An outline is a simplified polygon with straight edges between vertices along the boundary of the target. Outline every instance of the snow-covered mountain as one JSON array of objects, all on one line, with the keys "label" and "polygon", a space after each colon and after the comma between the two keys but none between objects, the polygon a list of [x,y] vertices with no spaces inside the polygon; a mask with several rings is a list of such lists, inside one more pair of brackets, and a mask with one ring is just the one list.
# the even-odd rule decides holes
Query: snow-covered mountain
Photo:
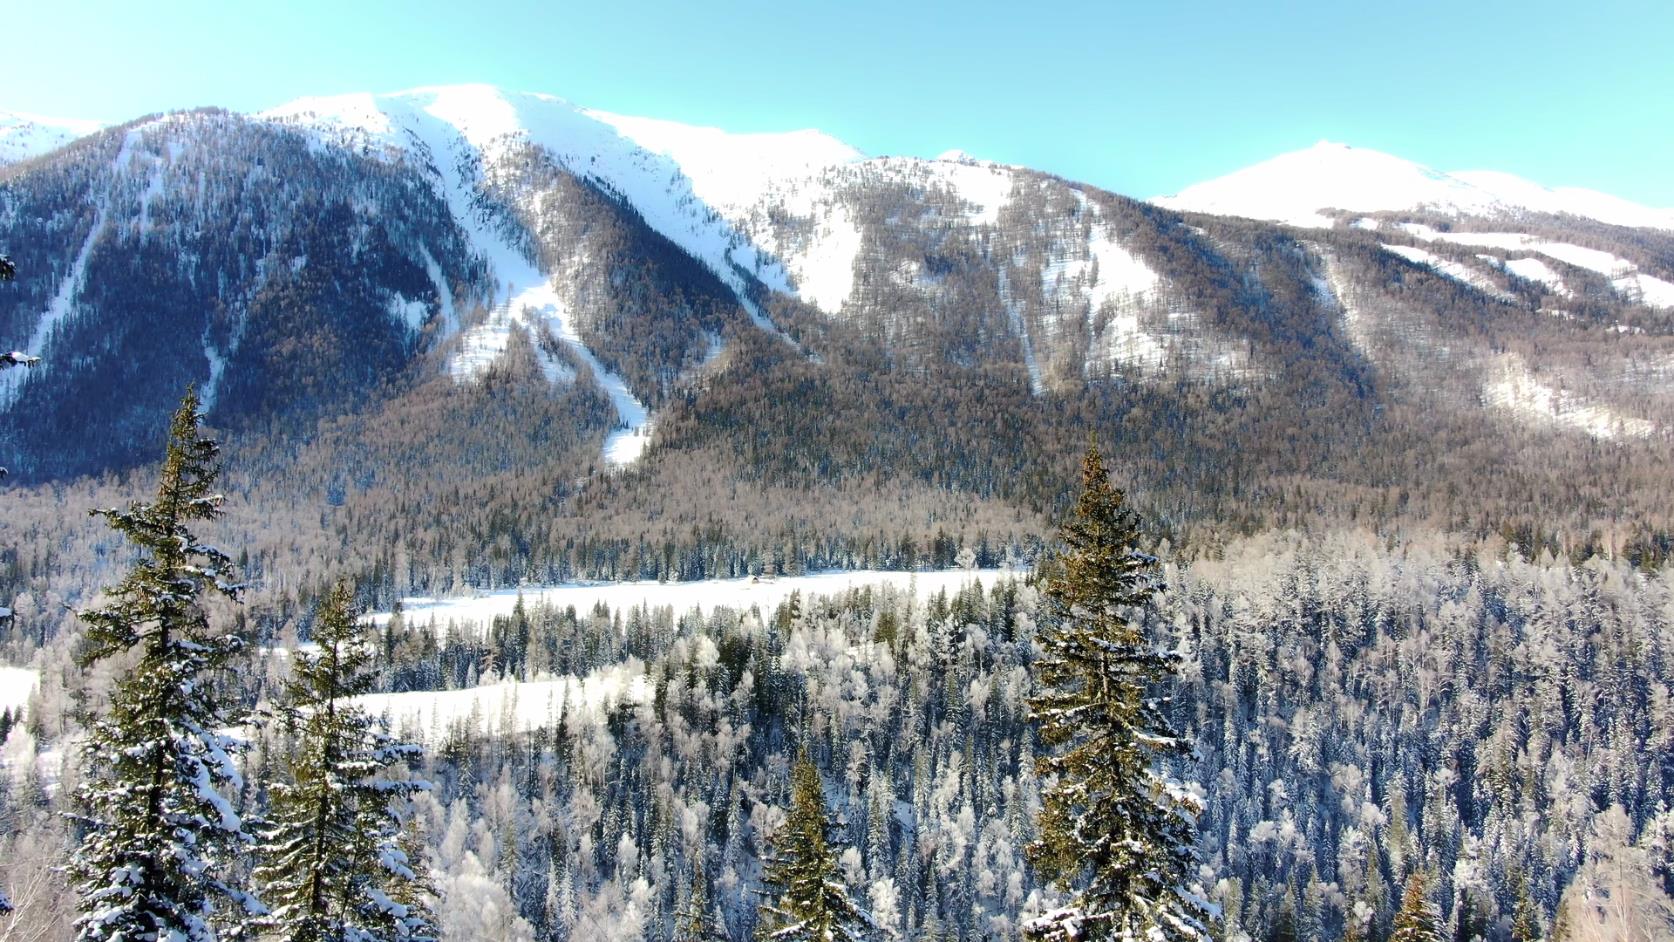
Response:
[{"label": "snow-covered mountain", "polygon": [[1674,229],[1674,209],[1655,209],[1592,190],[1577,188],[1548,188],[1507,173],[1488,171],[1444,172],[1379,151],[1323,141],[1308,149],[1287,153],[1153,201],[1159,205],[1178,210],[1270,220],[1303,227],[1331,227],[1339,218],[1332,210],[1365,213],[1427,210],[1452,215],[1503,216],[1530,213],[1573,216],[1621,226]]},{"label": "snow-covered mountain", "polygon": [[[51,449],[70,429],[113,423],[112,441],[146,425],[184,381],[198,381],[220,419],[234,425],[295,408],[328,413],[377,394],[396,376],[469,386],[527,358],[555,396],[587,391],[574,407],[611,466],[636,461],[668,408],[724,375],[736,384],[761,382],[763,342],[839,383],[883,369],[918,378],[974,370],[1018,394],[1018,405],[1105,388],[1202,388],[1284,400],[1305,375],[1356,396],[1408,394],[1607,438],[1658,435],[1666,310],[1674,308],[1667,214],[1583,191],[1549,190],[1499,174],[1444,174],[1377,152],[1324,144],[1148,204],[1026,169],[948,152],[935,159],[869,156],[817,130],[753,135],[591,110],[551,96],[470,85],[301,99],[256,116],[197,111],[136,122],[10,171],[0,186],[0,240],[22,273],[0,304],[0,343],[46,355],[41,368],[0,377],[0,395],[17,441]],[[160,369],[133,375],[139,349]],[[1305,235],[1248,218],[1316,227]]]},{"label": "snow-covered mountain", "polygon": [[49,153],[77,139],[93,133],[103,127],[99,122],[76,119],[54,118],[0,109],[0,166]]}]

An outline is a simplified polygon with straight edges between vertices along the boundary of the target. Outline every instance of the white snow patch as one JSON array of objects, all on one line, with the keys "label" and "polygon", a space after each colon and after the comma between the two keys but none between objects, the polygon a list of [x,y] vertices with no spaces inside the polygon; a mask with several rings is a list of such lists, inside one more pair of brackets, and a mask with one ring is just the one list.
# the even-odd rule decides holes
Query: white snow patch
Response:
[{"label": "white snow patch", "polygon": [[801,251],[788,252],[781,258],[792,277],[796,295],[828,314],[837,314],[852,296],[856,265],[863,247],[863,234],[847,208],[840,203],[831,203],[820,207],[825,212],[813,218],[813,234]]},{"label": "white snow patch", "polygon": [[1657,427],[1649,421],[1620,415],[1606,407],[1588,402],[1581,397],[1564,390],[1554,388],[1538,380],[1516,354],[1508,354],[1501,358],[1497,376],[1483,386],[1484,403],[1544,424],[1553,424],[1575,429],[1602,440],[1649,437]]},{"label": "white snow patch", "polygon": [[1102,227],[1096,227],[1088,247],[1097,270],[1091,279],[1090,294],[1095,310],[1106,303],[1153,293],[1161,286],[1161,278],[1141,258],[1126,249]]},{"label": "white snow patch", "polygon": [[1601,250],[1567,243],[1551,241],[1516,232],[1442,232],[1421,224],[1403,224],[1402,228],[1411,235],[1424,240],[1498,249],[1511,252],[1533,252],[1607,277],[1618,294],[1630,301],[1662,309],[1674,308],[1674,285],[1662,279],[1642,273],[1632,262]]},{"label": "white snow patch", "polygon": [[611,127],[646,151],[669,158],[690,181],[692,192],[705,203],[726,215],[734,214],[756,203],[770,187],[782,181],[813,176],[823,169],[864,159],[862,154],[845,143],[814,129],[777,133],[738,134],[711,127],[692,126],[665,120],[620,115],[589,109],[581,113]]},{"label": "white snow patch", "polygon": [[1013,175],[1008,169],[998,165],[945,161],[937,161],[926,164],[933,179],[952,191],[972,207],[967,219],[973,225],[995,225],[1004,206],[1009,202],[1014,184]]},{"label": "white snow patch", "polygon": [[648,702],[649,688],[642,664],[632,660],[622,664],[607,666],[580,678],[572,676],[527,682],[503,682],[455,690],[410,692],[364,695],[353,701],[375,716],[384,717],[392,730],[417,729],[427,742],[434,743],[443,739],[455,724],[476,718],[489,735],[505,735],[549,728],[562,721],[568,710],[596,717],[607,714],[619,704]]},{"label": "white snow patch", "polygon": [[409,299],[397,292],[392,294],[388,304],[389,313],[392,318],[402,324],[411,332],[416,334],[420,331],[429,313],[429,305],[421,299]]},{"label": "white snow patch", "polygon": [[35,691],[40,685],[40,672],[31,669],[7,666],[0,666],[0,711],[11,711],[15,717],[20,714]]},{"label": "white snow patch", "polygon": [[[890,586],[902,591],[911,587],[921,599],[942,591],[952,593],[979,579],[987,587],[998,581],[1019,578],[1021,573],[1004,569],[917,571],[866,570],[838,571],[765,579],[744,578],[665,583],[642,581],[606,583],[569,583],[498,590],[471,597],[445,598],[412,597],[402,600],[403,620],[410,625],[434,623],[439,627],[451,622],[487,626],[495,616],[510,616],[521,598],[527,606],[538,603],[587,611],[602,602],[614,612],[644,607],[671,607],[680,614],[695,608],[706,611],[722,606],[743,610],[754,607],[766,615],[798,591],[805,599],[817,595],[833,595],[868,586]],[[380,626],[388,622],[391,612],[369,615],[370,622]]]},{"label": "white snow patch", "polygon": [[445,333],[450,336],[459,330],[459,320],[450,286],[439,264],[427,247],[421,246],[420,251],[426,273],[438,297]]},{"label": "white snow patch", "polygon": [[1562,278],[1551,266],[1537,258],[1523,258],[1500,260],[1492,256],[1480,256],[1497,264],[1513,276],[1541,284],[1552,290],[1554,294],[1564,297],[1573,297],[1573,291],[1567,287]]},{"label": "white snow patch", "polygon": [[1427,267],[1454,280],[1470,286],[1490,296],[1503,301],[1515,300],[1514,296],[1500,288],[1483,273],[1457,261],[1441,257],[1427,250],[1411,246],[1382,244],[1384,250],[1414,263]]},{"label": "white snow patch", "polygon": [[219,384],[224,374],[226,365],[225,355],[216,349],[206,327],[202,340],[202,347],[208,366],[209,375],[201,393],[202,408],[207,411],[214,407]]}]

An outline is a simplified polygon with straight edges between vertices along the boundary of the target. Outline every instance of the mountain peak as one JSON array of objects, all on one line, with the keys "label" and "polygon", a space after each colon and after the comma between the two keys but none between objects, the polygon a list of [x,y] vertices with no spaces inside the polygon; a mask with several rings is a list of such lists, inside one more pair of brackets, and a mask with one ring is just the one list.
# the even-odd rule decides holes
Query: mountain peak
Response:
[{"label": "mountain peak", "polygon": [[1574,215],[1622,226],[1674,229],[1674,210],[1651,209],[1614,196],[1578,188],[1549,188],[1508,173],[1479,171],[1445,172],[1383,152],[1323,139],[1307,149],[1285,153],[1218,178],[1188,187],[1175,195],[1153,199],[1156,204],[1173,209],[1277,221],[1301,227],[1330,227],[1336,222],[1329,210],[1365,212],[1431,210],[1457,215],[1513,215],[1524,212]]},{"label": "mountain peak", "polygon": [[0,165],[12,163],[50,152],[79,138],[93,133],[104,126],[101,122],[79,119],[47,117],[18,111],[0,110]]}]

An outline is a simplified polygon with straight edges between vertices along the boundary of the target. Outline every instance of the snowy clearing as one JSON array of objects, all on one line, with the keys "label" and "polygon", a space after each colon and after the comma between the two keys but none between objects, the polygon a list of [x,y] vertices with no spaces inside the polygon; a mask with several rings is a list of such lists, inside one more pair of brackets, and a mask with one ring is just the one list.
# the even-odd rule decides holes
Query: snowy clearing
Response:
[{"label": "snowy clearing", "polygon": [[1384,250],[1419,265],[1430,268],[1438,273],[1476,289],[1489,296],[1504,301],[1515,300],[1514,296],[1500,288],[1484,274],[1462,263],[1439,256],[1427,250],[1411,246],[1382,244]]},{"label": "snowy clearing", "polygon": [[1575,429],[1601,440],[1648,437],[1657,430],[1650,421],[1621,415],[1606,407],[1588,402],[1583,398],[1565,390],[1553,388],[1537,379],[1519,357],[1509,353],[1501,361],[1498,376],[1483,386],[1484,404],[1504,409],[1536,422]]},{"label": "snowy clearing", "polygon": [[[911,588],[921,600],[941,591],[953,592],[978,579],[986,588],[998,581],[1023,577],[1026,573],[1005,569],[979,569],[918,572],[867,570],[837,571],[769,579],[738,578],[678,583],[643,581],[608,583],[573,583],[499,590],[472,597],[442,599],[415,597],[402,600],[403,619],[409,624],[433,623],[439,627],[451,622],[485,625],[497,616],[511,615],[520,596],[527,605],[542,603],[557,607],[574,606],[580,613],[602,603],[615,612],[642,607],[671,607],[678,613],[726,607],[743,610],[753,606],[766,615],[797,591],[805,597],[836,594],[868,586],[887,586],[903,591]],[[369,616],[373,624],[383,625],[392,616],[388,611]]]},{"label": "snowy clearing", "polygon": [[1404,224],[1400,227],[1412,236],[1428,241],[1438,241],[1475,247],[1494,248],[1509,252],[1534,252],[1579,268],[1591,271],[1609,278],[1616,292],[1630,301],[1661,309],[1674,308],[1674,283],[1640,272],[1634,263],[1604,251],[1568,243],[1549,241],[1516,232],[1442,232],[1423,224]]},{"label": "snowy clearing", "polygon": [[15,714],[21,711],[40,684],[40,673],[32,669],[4,666],[0,666],[0,711],[10,710]]},{"label": "snowy clearing", "polygon": [[625,663],[604,667],[581,679],[573,676],[526,682],[504,682],[454,690],[371,694],[354,699],[372,715],[384,717],[392,731],[415,734],[431,745],[441,740],[455,724],[477,718],[472,730],[492,736],[550,728],[574,710],[593,717],[608,714],[617,704],[645,702],[649,692],[643,665],[631,659]]}]

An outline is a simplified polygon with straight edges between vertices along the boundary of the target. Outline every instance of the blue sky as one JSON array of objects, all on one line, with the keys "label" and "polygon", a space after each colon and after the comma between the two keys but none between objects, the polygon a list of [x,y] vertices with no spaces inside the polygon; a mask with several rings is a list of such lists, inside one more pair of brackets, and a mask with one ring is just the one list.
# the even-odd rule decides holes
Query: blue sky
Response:
[{"label": "blue sky", "polygon": [[1549,185],[1588,186],[1656,206],[1674,206],[1674,2],[1257,2],[1063,3],[691,0],[477,0],[312,0],[269,4],[57,1],[7,4],[0,48],[0,108],[115,121],[154,111],[208,104],[254,111],[304,95],[469,82],[556,94],[586,106],[749,131],[818,127],[871,154],[932,155],[956,146],[984,158],[1024,164],[1136,196],[1155,196],[1325,138],[1380,149],[1445,170],[1497,168]]}]

